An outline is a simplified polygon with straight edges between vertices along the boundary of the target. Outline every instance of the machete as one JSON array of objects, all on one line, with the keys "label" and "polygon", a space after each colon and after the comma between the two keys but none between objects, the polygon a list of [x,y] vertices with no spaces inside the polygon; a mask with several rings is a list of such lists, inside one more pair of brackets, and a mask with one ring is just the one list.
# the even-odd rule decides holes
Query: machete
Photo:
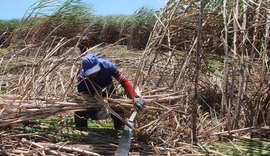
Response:
[{"label": "machete", "polygon": [[132,128],[129,127],[133,127],[134,123],[133,122],[138,112],[137,109],[135,109],[132,114],[128,120],[128,122],[127,123],[131,126],[125,125],[123,133],[120,139],[117,151],[115,152],[115,156],[128,156],[130,148],[131,142],[132,132]]}]

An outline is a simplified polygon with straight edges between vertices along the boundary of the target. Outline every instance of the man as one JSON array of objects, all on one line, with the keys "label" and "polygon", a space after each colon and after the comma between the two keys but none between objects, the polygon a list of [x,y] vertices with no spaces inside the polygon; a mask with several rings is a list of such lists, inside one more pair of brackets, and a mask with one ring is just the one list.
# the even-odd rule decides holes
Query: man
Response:
[{"label": "man", "polygon": [[79,41],[78,47],[80,50],[82,55],[87,49],[88,49],[90,45],[90,41],[88,37],[89,36],[82,36],[80,40]]},{"label": "man", "polygon": [[[84,56],[82,60],[82,68],[78,76],[77,80],[78,82],[77,86],[78,92],[86,94],[93,96],[99,92],[101,92],[105,87],[109,93],[112,93],[114,89],[112,81],[113,81],[113,77],[121,84],[128,96],[128,97],[132,98],[134,97],[135,104],[135,108],[139,113],[144,106],[144,100],[135,92],[133,94],[133,86],[125,76],[115,67],[113,63],[107,60],[101,58],[97,58],[95,54],[89,54]],[[98,116],[101,110],[99,109],[93,109],[85,111],[78,111],[74,113],[75,124],[77,129],[83,129],[87,128],[87,119],[91,118],[93,120],[99,119]],[[116,116],[111,115],[113,120],[115,129],[119,129],[123,124]],[[124,113],[120,110],[116,110],[117,113]]]}]

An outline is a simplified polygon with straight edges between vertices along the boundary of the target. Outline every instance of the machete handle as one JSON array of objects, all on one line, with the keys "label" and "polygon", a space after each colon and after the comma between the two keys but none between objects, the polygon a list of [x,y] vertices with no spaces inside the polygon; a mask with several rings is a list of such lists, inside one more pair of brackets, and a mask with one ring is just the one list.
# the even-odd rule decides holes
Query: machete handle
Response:
[{"label": "machete handle", "polygon": [[129,124],[132,123],[133,123],[134,120],[138,112],[137,109],[135,109],[128,120],[128,122],[126,122],[126,126],[127,126],[132,129],[133,129],[133,124]]},{"label": "machete handle", "polygon": [[128,120],[132,122],[133,122],[138,112],[137,109],[135,109]]}]

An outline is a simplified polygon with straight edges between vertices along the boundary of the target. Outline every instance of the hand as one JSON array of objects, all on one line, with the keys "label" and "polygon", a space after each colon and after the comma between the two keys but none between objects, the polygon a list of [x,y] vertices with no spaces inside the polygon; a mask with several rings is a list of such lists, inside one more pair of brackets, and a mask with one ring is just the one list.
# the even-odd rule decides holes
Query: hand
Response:
[{"label": "hand", "polygon": [[140,97],[135,97],[134,101],[135,103],[135,109],[139,112],[145,107],[145,105],[144,107],[145,103],[144,100]]}]

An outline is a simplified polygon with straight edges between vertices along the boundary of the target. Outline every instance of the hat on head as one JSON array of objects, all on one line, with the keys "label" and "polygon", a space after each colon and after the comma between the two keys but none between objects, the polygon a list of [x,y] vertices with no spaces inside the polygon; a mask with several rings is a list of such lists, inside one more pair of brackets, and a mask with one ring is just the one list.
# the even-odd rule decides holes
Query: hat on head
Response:
[{"label": "hat on head", "polygon": [[96,55],[92,54],[90,54],[86,55],[84,58],[83,56],[82,63],[82,67],[84,71],[84,74],[88,76],[99,71],[101,70],[99,69],[101,69],[97,58]]}]

